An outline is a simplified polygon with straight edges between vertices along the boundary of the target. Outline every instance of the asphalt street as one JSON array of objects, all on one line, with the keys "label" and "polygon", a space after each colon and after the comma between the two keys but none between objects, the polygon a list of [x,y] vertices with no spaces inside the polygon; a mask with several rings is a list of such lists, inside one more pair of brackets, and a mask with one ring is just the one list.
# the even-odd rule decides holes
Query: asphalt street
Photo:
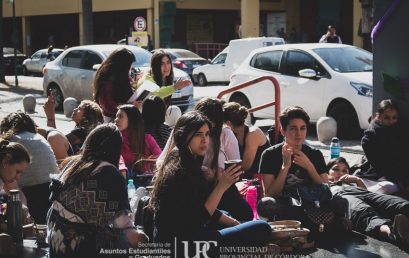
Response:
[{"label": "asphalt street", "polygon": [[[32,94],[35,96],[37,105],[34,113],[30,115],[39,126],[46,126],[46,117],[42,107],[47,99],[43,96],[42,83],[42,77],[22,76],[18,76],[19,82],[19,87],[14,87],[14,76],[6,76],[6,84],[0,84],[0,120],[8,114],[8,113],[20,110],[24,112],[22,101],[23,97],[27,94]],[[350,164],[356,164],[361,158],[363,153],[360,143],[360,139],[349,141],[341,141],[341,156],[345,157]],[[194,87],[194,98],[198,100],[204,97],[216,97],[219,92],[227,87],[226,86],[214,85],[215,86],[201,87]],[[69,118],[65,117],[64,113],[57,113],[56,118],[57,128],[64,133],[68,133],[74,126],[74,122]],[[310,135],[307,140],[309,144],[321,150],[328,161],[329,158],[329,145],[319,142],[316,135]],[[273,120],[266,119],[268,120],[258,120],[255,124],[265,130],[266,130],[273,124]]]}]

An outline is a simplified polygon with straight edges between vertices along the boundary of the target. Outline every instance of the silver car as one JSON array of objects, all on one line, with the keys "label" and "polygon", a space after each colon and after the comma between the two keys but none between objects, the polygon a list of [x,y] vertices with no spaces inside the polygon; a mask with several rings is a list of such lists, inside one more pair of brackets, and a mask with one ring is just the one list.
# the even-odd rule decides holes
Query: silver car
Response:
[{"label": "silver car", "polygon": [[[51,91],[55,98],[56,108],[61,110],[64,99],[68,97],[73,97],[79,101],[86,99],[92,99],[93,89],[92,85],[95,72],[94,66],[101,63],[116,49],[124,47],[128,49],[134,53],[136,61],[131,66],[140,69],[146,73],[150,68],[151,53],[144,49],[136,46],[109,44],[105,45],[89,45],[73,47],[66,50],[52,62],[47,63],[43,70],[43,85],[44,95],[49,95]],[[178,91],[172,94],[172,104],[179,106],[184,111],[194,103],[193,94],[193,84]],[[189,79],[189,75],[180,69],[174,68],[175,82],[178,78]]]},{"label": "silver car", "polygon": [[[22,65],[22,69],[23,75],[27,75],[31,73],[41,73],[43,68],[49,60],[47,58],[47,49],[41,49],[34,53],[31,57],[24,60]],[[52,60],[53,60],[59,56],[64,50],[62,49],[54,48],[51,53]]]}]

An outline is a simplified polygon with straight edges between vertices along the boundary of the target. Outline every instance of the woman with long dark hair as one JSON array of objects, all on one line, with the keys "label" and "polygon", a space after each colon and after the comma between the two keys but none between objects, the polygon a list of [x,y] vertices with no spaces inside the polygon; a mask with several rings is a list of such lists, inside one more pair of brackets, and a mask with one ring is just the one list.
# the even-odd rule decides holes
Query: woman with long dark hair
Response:
[{"label": "woman with long dark hair", "polygon": [[139,243],[146,240],[146,236],[141,232],[136,230],[128,215],[130,209],[125,182],[118,170],[118,164],[120,156],[122,141],[121,133],[114,124],[104,124],[95,128],[86,139],[81,153],[70,160],[59,177],[59,181],[53,181],[51,198],[52,204],[48,217],[49,242],[50,246],[50,257],[97,257],[101,256],[106,257],[106,253],[101,253],[102,249],[112,249],[116,248],[125,249],[129,247],[137,247]]},{"label": "woman with long dark hair", "polygon": [[99,104],[102,110],[105,122],[109,122],[114,121],[118,105],[127,103],[133,93],[129,77],[129,72],[132,64],[135,60],[135,57],[133,53],[125,48],[121,48],[112,52],[105,61],[104,61],[96,72],[93,84],[94,90],[93,94],[95,102]]},{"label": "woman with long dark hair", "polygon": [[[241,173],[240,166],[231,166],[222,173],[218,173],[218,178],[214,187],[209,188],[201,168],[204,156],[208,149],[212,125],[204,115],[197,111],[193,111],[185,114],[179,119],[174,129],[173,136],[175,146],[167,155],[155,178],[151,198],[150,206],[156,214],[155,221],[156,231],[155,240],[172,243],[176,240],[216,240],[220,245],[259,246],[266,244],[270,237],[271,229],[265,221],[252,221],[241,224],[231,217],[219,211],[217,207],[225,191],[238,180]],[[224,227],[222,230],[217,230],[211,225]]]},{"label": "woman with long dark hair", "polygon": [[115,123],[121,132],[122,134],[122,147],[121,154],[128,169],[133,172],[128,176],[133,177],[133,173],[142,174],[145,172],[152,172],[154,163],[148,162],[143,162],[144,159],[155,159],[161,154],[161,150],[152,135],[145,133],[145,128],[142,116],[138,109],[134,106],[129,104],[118,106],[118,111],[115,119]]},{"label": "woman with long dark hair", "polygon": [[144,121],[145,127],[145,131],[153,136],[161,149],[163,149],[166,143],[169,138],[171,131],[170,127],[163,122],[165,122],[166,106],[163,100],[156,96],[150,96],[143,101],[142,108],[142,116]]},{"label": "woman with long dark hair", "polygon": [[[223,106],[222,101],[212,98],[203,98],[195,105],[195,110],[206,116],[210,121],[212,125],[212,131],[210,137],[209,147],[204,157],[202,168],[202,170],[208,182],[212,185],[217,181],[217,173],[224,170],[224,162],[227,160],[235,160],[240,159],[239,149],[237,140],[230,128],[223,126]],[[244,198],[242,198],[236,186],[232,185],[223,195],[223,197],[219,204],[219,209],[229,212],[231,216],[240,221],[245,221],[252,220],[253,216],[252,210]],[[160,165],[166,155],[174,146],[173,139],[170,138],[157,162],[157,166],[160,167]]]},{"label": "woman with long dark hair", "polygon": [[246,126],[245,121],[248,115],[248,111],[246,107],[242,106],[238,103],[234,102],[230,102],[223,105],[225,123],[231,128],[237,138],[239,146],[240,154],[242,161],[242,167],[245,172],[243,177],[247,179],[252,179],[258,172],[261,156],[264,150],[271,146],[270,145],[265,135],[261,129],[255,126]]},{"label": "woman with long dark hair", "polygon": [[151,67],[149,72],[144,75],[137,83],[135,88],[139,88],[145,81],[151,82],[159,86],[159,89],[153,92],[153,95],[158,96],[163,99],[164,99],[166,104],[169,105],[171,95],[177,90],[181,89],[190,85],[192,81],[179,78],[175,83],[173,82],[174,78],[172,60],[169,54],[161,49],[157,49],[154,53],[151,58]]}]

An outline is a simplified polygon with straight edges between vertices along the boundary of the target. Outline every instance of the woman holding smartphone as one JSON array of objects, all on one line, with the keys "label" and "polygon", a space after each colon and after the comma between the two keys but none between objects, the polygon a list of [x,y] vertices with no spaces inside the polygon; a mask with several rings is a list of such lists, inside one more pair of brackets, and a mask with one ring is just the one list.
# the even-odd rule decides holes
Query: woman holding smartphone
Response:
[{"label": "woman holding smartphone", "polygon": [[[156,231],[155,240],[161,242],[171,242],[185,240],[207,240],[217,241],[218,245],[237,246],[261,246],[266,244],[270,237],[271,229],[265,221],[252,221],[241,224],[231,217],[219,211],[217,207],[225,191],[238,180],[242,169],[238,166],[231,166],[222,173],[218,173],[218,180],[214,187],[209,188],[201,168],[204,156],[208,149],[210,138],[211,124],[205,116],[198,112],[193,111],[185,114],[178,120],[172,136],[175,146],[167,155],[154,181],[150,205],[156,215],[155,220]],[[216,230],[219,226],[224,229]]]}]

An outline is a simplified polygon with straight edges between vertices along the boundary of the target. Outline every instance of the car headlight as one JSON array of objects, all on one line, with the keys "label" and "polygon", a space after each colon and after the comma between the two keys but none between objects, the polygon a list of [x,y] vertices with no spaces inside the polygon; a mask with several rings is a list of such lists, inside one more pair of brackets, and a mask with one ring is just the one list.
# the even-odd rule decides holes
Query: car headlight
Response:
[{"label": "car headlight", "polygon": [[350,82],[351,86],[357,90],[358,95],[369,97],[373,97],[373,87],[367,84],[354,82]]}]

